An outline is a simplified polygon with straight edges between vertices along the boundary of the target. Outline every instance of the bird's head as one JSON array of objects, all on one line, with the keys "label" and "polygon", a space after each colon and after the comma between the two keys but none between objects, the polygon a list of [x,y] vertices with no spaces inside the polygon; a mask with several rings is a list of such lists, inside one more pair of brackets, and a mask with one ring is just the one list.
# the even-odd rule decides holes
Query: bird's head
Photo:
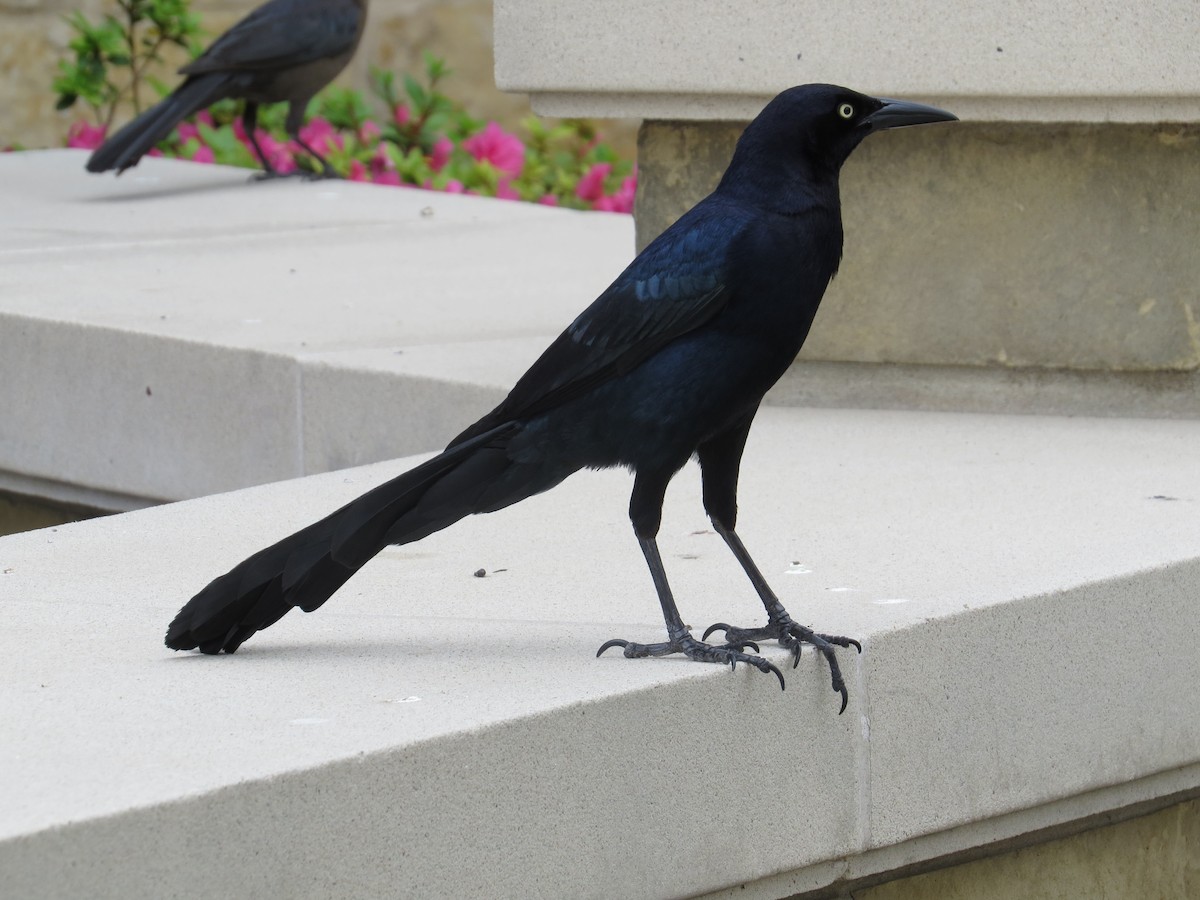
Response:
[{"label": "bird's head", "polygon": [[725,178],[740,179],[743,170],[779,178],[785,172],[811,183],[836,176],[845,160],[864,138],[875,132],[896,127],[957,120],[953,114],[931,106],[905,101],[872,97],[840,86],[824,84],[810,84],[790,88],[777,95],[745,129]]}]

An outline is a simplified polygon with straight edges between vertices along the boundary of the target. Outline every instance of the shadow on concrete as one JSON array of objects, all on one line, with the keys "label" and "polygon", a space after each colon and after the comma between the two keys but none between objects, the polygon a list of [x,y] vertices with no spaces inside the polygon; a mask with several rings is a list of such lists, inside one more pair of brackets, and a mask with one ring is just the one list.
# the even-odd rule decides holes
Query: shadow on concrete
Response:
[{"label": "shadow on concrete", "polygon": [[217,192],[238,188],[248,189],[256,186],[260,189],[267,189],[268,185],[287,183],[307,183],[314,180],[300,177],[286,177],[266,180],[257,178],[253,173],[248,178],[242,176],[208,180],[189,184],[172,183],[159,185],[147,185],[142,189],[135,192],[123,190],[119,193],[105,194],[79,199],[89,203],[107,203],[136,202]]}]

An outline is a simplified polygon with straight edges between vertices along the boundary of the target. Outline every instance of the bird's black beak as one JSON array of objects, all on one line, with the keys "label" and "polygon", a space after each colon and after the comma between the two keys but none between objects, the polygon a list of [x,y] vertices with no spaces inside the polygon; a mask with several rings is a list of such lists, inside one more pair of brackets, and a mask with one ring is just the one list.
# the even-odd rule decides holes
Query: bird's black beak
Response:
[{"label": "bird's black beak", "polygon": [[883,105],[880,109],[864,118],[863,123],[874,130],[882,130],[891,128],[947,121],[958,121],[956,116],[938,108],[908,101],[878,98]]}]

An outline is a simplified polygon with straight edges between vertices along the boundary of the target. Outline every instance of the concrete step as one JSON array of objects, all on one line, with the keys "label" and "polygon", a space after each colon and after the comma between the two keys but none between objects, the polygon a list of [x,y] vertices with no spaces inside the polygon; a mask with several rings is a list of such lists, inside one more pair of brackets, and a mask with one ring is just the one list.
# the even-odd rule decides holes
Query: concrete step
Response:
[{"label": "concrete step", "polygon": [[551,339],[608,284],[634,254],[630,216],[554,209],[537,205],[345,182],[292,180],[248,184],[246,170],[151,158],[119,178],[89,176],[80,150],[0,154],[0,278],[0,488],[103,508],[126,509],[435,449],[496,403]]},{"label": "concrete step", "polygon": [[[1200,662],[1193,611],[1200,582],[1200,421],[765,407],[750,438],[742,479],[740,534],[800,621],[863,639],[863,656],[842,654],[852,699],[841,718],[824,663],[809,653],[792,670],[782,649],[763,648],[789,677],[786,693],[757,671],[593,654],[607,638],[659,639],[662,619],[625,514],[631,479],[624,472],[582,473],[548,494],[379,555],[316,615],[293,613],[229,658],[170,653],[160,643],[168,620],[193,592],[248,554],[415,463],[414,457],[279,482],[328,468],[431,449],[497,399],[550,338],[631,256],[630,220],[350,184],[244,184],[244,173],[152,159],[118,181],[84,177],[80,152],[0,155],[0,180],[18,201],[0,210],[4,240],[0,318],[0,467],[6,484],[132,507],[275,480],[271,484],[0,539],[0,722],[0,867],[12,896],[778,897],[853,885],[1156,808],[1200,793]],[[692,625],[759,622],[762,608],[702,513],[697,470],[688,466],[669,491],[660,545],[684,615]]]},{"label": "concrete step", "polygon": [[[824,663],[809,653],[791,670],[782,650],[766,649],[789,678],[786,692],[756,670],[593,655],[607,638],[658,640],[663,630],[650,582],[624,516],[630,480],[623,472],[579,474],[551,493],[380,555],[317,614],[293,613],[229,658],[170,653],[160,643],[166,624],[186,597],[241,558],[415,462],[404,459],[0,539],[0,652],[4,659],[0,866],[14,897],[387,896],[458,897],[684,897],[761,881],[752,896],[781,896],[1104,815],[1200,788],[1200,660],[1195,639],[1195,598],[1200,588],[1200,469],[1194,460],[1198,423],[766,408],[750,440],[741,490],[742,537],[801,621],[863,639],[864,655],[842,654],[852,699],[841,718]],[[761,620],[757,599],[701,512],[697,471],[689,466],[670,491],[660,543],[685,617],[694,625]]]}]

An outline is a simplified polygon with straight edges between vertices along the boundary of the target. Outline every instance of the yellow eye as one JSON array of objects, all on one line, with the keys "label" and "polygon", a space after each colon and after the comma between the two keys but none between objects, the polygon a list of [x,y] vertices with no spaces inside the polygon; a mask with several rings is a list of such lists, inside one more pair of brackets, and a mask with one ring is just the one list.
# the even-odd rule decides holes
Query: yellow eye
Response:
[{"label": "yellow eye", "polygon": [[853,117],[854,113],[854,107],[849,103],[842,103],[838,108],[838,114],[844,119],[849,119]]}]

